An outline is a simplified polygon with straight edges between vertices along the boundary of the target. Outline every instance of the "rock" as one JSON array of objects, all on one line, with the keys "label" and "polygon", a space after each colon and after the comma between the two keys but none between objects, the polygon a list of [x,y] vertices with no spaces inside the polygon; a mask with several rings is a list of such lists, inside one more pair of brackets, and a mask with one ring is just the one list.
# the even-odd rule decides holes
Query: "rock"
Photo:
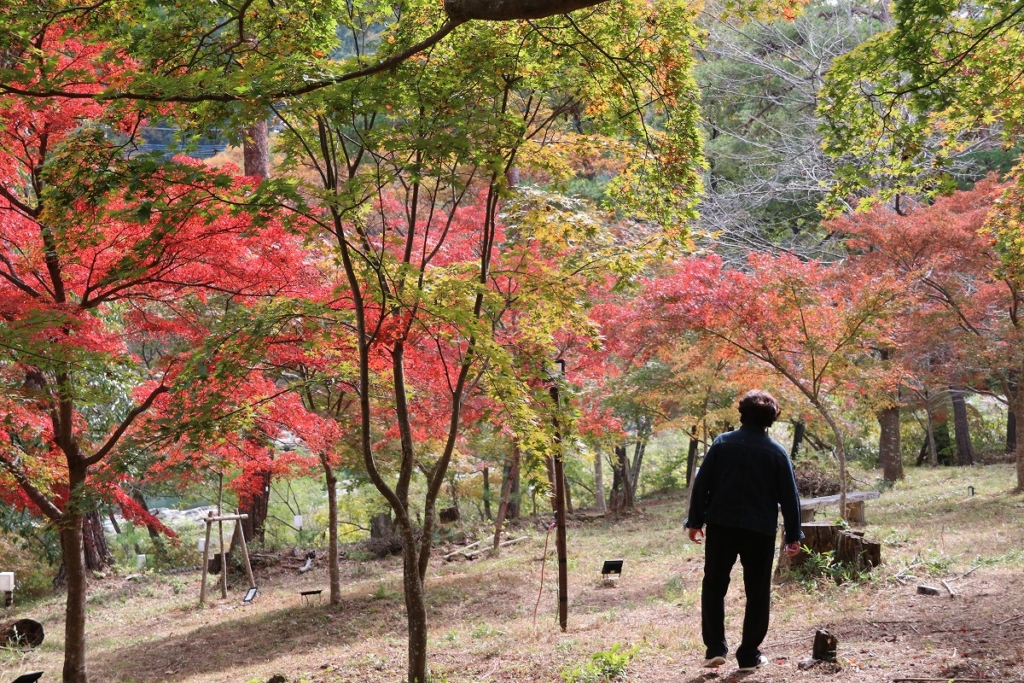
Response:
[{"label": "rock", "polygon": [[810,670],[818,664],[819,660],[813,658],[809,658],[799,662],[797,666],[799,670],[804,671]]},{"label": "rock", "polygon": [[916,592],[923,595],[940,595],[940,591],[937,588],[925,585],[918,585]]}]

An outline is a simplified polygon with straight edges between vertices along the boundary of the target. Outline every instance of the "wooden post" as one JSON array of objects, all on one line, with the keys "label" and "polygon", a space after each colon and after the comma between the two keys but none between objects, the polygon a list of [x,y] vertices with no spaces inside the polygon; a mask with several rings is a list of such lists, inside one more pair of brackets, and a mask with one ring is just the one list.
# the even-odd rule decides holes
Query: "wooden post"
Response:
[{"label": "wooden post", "polygon": [[823,630],[817,630],[814,638],[812,652],[812,657],[817,660],[824,661],[836,661],[838,642],[836,637],[827,631]]},{"label": "wooden post", "polygon": [[224,542],[222,498],[223,498],[223,473],[221,473],[219,478],[218,507],[217,505],[218,513],[219,544],[221,560],[221,591],[222,599],[227,599],[227,555]]},{"label": "wooden post", "polygon": [[209,560],[209,554],[211,531],[211,517],[206,518],[206,529],[204,547],[204,553],[202,567],[202,575],[201,590],[199,604],[204,606],[207,583],[207,579]]},{"label": "wooden post", "polygon": [[[245,567],[250,588],[256,587],[252,570],[246,542],[241,527],[241,519],[236,520],[236,526],[239,532],[239,536],[241,540],[241,544]],[[236,515],[242,518],[237,509],[236,511]]]}]

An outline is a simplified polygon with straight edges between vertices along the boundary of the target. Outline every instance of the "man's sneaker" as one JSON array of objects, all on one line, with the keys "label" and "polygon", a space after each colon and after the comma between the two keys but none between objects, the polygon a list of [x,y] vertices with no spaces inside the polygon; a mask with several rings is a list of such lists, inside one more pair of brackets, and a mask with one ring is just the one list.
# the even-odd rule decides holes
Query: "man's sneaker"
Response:
[{"label": "man's sneaker", "polygon": [[742,666],[737,669],[741,672],[746,672],[753,671],[767,664],[769,660],[763,655],[759,655],[757,662],[755,664],[748,666]]},{"label": "man's sneaker", "polygon": [[723,656],[716,656],[714,657],[706,658],[703,663],[702,666],[706,668],[714,668],[722,666],[726,663],[726,658]]}]

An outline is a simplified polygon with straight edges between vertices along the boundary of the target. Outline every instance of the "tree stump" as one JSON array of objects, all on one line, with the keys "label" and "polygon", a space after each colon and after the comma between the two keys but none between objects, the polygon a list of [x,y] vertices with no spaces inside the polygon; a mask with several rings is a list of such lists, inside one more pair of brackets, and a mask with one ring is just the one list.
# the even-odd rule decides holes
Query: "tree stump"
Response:
[{"label": "tree stump", "polygon": [[220,573],[224,564],[223,559],[223,553],[218,553],[209,559],[208,564],[208,573],[215,575]]},{"label": "tree stump", "polygon": [[846,530],[839,534],[836,556],[837,561],[856,567],[857,571],[867,571],[881,563],[881,547],[880,543],[865,540],[862,532],[857,532]]},{"label": "tree stump", "polygon": [[33,648],[42,644],[44,639],[44,630],[42,624],[30,619],[20,619],[0,624],[0,643],[7,647],[22,648],[26,647]]},{"label": "tree stump", "polygon": [[813,642],[812,655],[813,659],[821,661],[835,661],[837,655],[838,641],[836,637],[827,631],[823,630],[817,630]]},{"label": "tree stump", "polygon": [[809,556],[804,547],[819,553],[824,553],[836,550],[837,541],[841,528],[836,525],[823,522],[803,523],[801,527],[805,535],[800,553],[792,558],[784,553],[785,539],[781,540],[778,563],[776,570],[776,576],[780,575],[783,570],[791,570],[803,566]]},{"label": "tree stump", "polygon": [[797,556],[790,558],[784,552],[784,538],[780,548],[776,576],[786,569],[792,570],[803,566],[809,557],[804,547],[821,554],[834,551],[835,561],[855,567],[857,571],[867,571],[881,564],[881,543],[865,540],[863,531],[844,529],[837,525],[825,523],[806,523],[801,526],[805,535],[801,551]]},{"label": "tree stump", "polygon": [[865,505],[864,501],[855,501],[847,504],[846,509],[846,520],[852,524],[866,525]]}]

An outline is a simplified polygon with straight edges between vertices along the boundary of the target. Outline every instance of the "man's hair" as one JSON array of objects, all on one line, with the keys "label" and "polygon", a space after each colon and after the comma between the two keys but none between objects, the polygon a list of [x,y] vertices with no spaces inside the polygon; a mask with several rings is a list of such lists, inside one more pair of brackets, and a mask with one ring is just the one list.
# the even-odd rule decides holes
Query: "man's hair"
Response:
[{"label": "man's hair", "polygon": [[738,408],[740,415],[740,420],[742,424],[765,428],[770,427],[780,414],[780,409],[777,400],[768,392],[761,390],[753,390],[746,393],[739,401]]}]

